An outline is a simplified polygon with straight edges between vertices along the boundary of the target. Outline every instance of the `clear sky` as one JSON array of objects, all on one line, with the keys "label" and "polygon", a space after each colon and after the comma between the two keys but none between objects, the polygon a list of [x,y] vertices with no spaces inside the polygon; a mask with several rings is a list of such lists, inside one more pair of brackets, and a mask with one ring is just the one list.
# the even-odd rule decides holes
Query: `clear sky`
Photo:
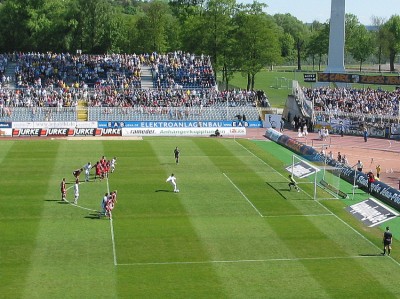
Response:
[{"label": "clear sky", "polygon": [[[273,15],[279,13],[289,13],[303,22],[310,23],[315,20],[324,23],[330,18],[331,0],[258,0],[258,2],[267,4],[268,6],[266,10],[267,13]],[[350,13],[356,15],[360,22],[365,25],[372,25],[371,18],[373,16],[384,18],[388,20],[391,16],[396,14],[400,15],[400,0],[346,0],[346,13]],[[254,0],[237,0],[237,2],[248,3],[252,3]]]}]

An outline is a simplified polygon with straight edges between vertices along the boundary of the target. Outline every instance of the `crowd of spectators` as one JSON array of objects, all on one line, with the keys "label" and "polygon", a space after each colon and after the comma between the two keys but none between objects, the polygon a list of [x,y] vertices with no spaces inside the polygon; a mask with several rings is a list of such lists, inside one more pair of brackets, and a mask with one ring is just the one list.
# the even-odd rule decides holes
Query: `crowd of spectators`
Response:
[{"label": "crowd of spectators", "polygon": [[177,51],[169,54],[159,54],[155,52],[148,54],[112,54],[96,55],[61,53],[20,53],[4,54],[0,56],[0,75],[3,75],[8,60],[15,63],[15,69],[14,80],[16,87],[58,87],[64,84],[72,84],[94,86],[111,86],[117,88],[141,88],[142,66],[146,65],[152,70],[153,88],[199,88],[213,88],[217,85],[209,56],[197,56],[193,54]]},{"label": "crowd of spectators", "polygon": [[109,85],[119,87],[127,87],[140,88],[142,84],[140,78],[142,55],[115,54],[95,55],[74,55],[67,53],[55,54],[57,53],[13,53],[9,58],[16,63],[15,72],[15,82],[17,87],[28,87],[32,86],[39,87],[58,87],[63,85],[72,83],[80,85],[85,84],[90,86],[99,85]]},{"label": "crowd of spectators", "polygon": [[218,91],[214,89],[187,90],[181,89],[167,89],[163,90],[151,89],[119,89],[108,86],[98,86],[94,88],[78,88],[65,86],[56,88],[27,87],[22,89],[6,88],[4,87],[0,88],[0,108],[7,107],[72,107],[77,105],[79,101],[83,101],[90,107],[137,107],[141,106],[152,107],[165,107],[169,106],[176,107],[198,107],[223,106],[235,107],[244,106],[257,106],[260,101],[257,92],[251,91],[240,90]]},{"label": "crowd of spectators", "polygon": [[399,114],[400,88],[394,91],[377,90],[368,88],[366,89],[342,88],[318,87],[320,88],[303,88],[304,95],[309,100],[313,101],[314,105],[314,110],[318,111],[331,112],[335,113],[340,112],[345,112],[359,114],[372,114],[379,115],[398,116]]},{"label": "crowd of spectators", "polygon": [[[168,54],[159,54],[155,53],[138,55],[134,54],[86,55],[62,53],[16,53],[0,55],[0,116],[12,116],[12,108],[17,107],[76,107],[79,101],[83,101],[89,107],[188,107],[196,107],[200,111],[206,107],[234,107],[255,106],[268,107],[269,103],[263,91],[249,91],[236,89],[224,91],[218,91],[215,85],[215,79],[209,56],[196,56],[192,54],[180,52],[176,52]],[[141,89],[141,69],[144,64],[153,70],[153,79],[157,88],[149,89]],[[15,75],[13,79],[5,77],[8,62],[15,66]]]},{"label": "crowd of spectators", "polygon": [[173,53],[157,55],[157,53],[153,53],[150,58],[153,78],[153,87],[158,88],[212,88],[216,85],[214,73],[211,64],[210,56],[195,56],[194,54],[186,53],[180,51],[176,51]]}]

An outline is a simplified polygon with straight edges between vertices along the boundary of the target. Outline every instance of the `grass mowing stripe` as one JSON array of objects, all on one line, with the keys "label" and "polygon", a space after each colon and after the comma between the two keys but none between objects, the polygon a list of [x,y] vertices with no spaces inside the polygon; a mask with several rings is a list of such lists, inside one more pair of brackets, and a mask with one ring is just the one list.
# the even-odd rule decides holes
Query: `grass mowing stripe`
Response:
[{"label": "grass mowing stripe", "polygon": [[[36,146],[40,143],[21,141],[16,142],[0,141],[0,148],[2,149],[0,166],[3,171],[0,183],[0,228],[2,241],[0,245],[0,272],[1,282],[0,292],[4,298],[17,298],[22,296],[31,269],[32,253],[34,249],[39,228],[40,218],[44,203],[43,195],[47,189],[47,176],[54,166],[53,157],[56,147],[55,143],[48,147],[48,152],[41,151],[37,153]],[[32,148],[30,152],[26,151]]]},{"label": "grass mowing stripe", "polygon": [[[36,247],[33,253],[32,264],[23,297],[30,298],[100,297],[106,294],[112,297],[116,297],[115,269],[111,261],[112,254],[111,250],[108,223],[88,215],[88,211],[63,204],[59,200],[60,193],[59,186],[62,176],[72,183],[72,170],[103,155],[101,141],[73,143],[66,141],[55,141],[42,141],[41,148],[46,148],[52,142],[60,144],[54,160],[54,169],[42,178],[48,178],[49,187],[45,197],[45,203],[42,212],[43,217],[40,221]],[[80,192],[79,203],[86,204],[94,203],[96,207],[99,202],[96,195],[99,191],[103,194],[105,187],[105,182],[91,182],[80,185]],[[104,276],[108,277],[107,285],[98,283]],[[75,194],[67,192],[67,198],[72,199]]]},{"label": "grass mowing stripe", "polygon": [[246,200],[260,216],[263,217],[263,215],[261,213],[255,206],[247,197],[234,183],[224,172],[223,174],[229,181],[237,190]]}]

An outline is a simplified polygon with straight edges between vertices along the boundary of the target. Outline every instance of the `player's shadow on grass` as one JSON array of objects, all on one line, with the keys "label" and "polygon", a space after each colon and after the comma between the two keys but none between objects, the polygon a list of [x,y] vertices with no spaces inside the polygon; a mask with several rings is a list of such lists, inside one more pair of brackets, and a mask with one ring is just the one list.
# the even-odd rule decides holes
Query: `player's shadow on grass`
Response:
[{"label": "player's shadow on grass", "polygon": [[367,253],[363,254],[359,254],[359,256],[367,257],[369,256],[373,257],[371,256],[383,256],[383,254],[381,253]]},{"label": "player's shadow on grass", "polygon": [[52,202],[58,202],[61,200],[53,199],[47,199],[43,201]]},{"label": "player's shadow on grass", "polygon": [[99,217],[99,213],[92,213],[88,215],[83,218],[90,219],[98,219],[98,220],[102,218]]},{"label": "player's shadow on grass", "polygon": [[69,204],[69,202],[65,201],[61,201],[57,200],[59,201],[56,200],[54,201],[57,201],[58,204]]},{"label": "player's shadow on grass", "polygon": [[155,192],[172,192],[174,191],[162,189],[157,189],[159,190],[155,190]]}]

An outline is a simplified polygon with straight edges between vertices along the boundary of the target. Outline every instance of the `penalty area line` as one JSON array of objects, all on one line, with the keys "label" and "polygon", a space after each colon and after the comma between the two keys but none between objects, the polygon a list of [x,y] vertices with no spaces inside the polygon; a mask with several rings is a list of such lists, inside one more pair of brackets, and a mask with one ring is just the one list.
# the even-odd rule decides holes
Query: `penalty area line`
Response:
[{"label": "penalty area line", "polygon": [[237,190],[246,200],[254,209],[262,218],[263,216],[262,214],[255,206],[246,196],[234,183],[224,172],[223,174],[229,181]]},{"label": "penalty area line", "polygon": [[277,215],[264,215],[261,217],[268,218],[275,218],[292,217],[311,217],[328,216],[334,216],[333,214],[329,213],[322,213],[320,214],[299,214]]},{"label": "penalty area line", "polygon": [[254,259],[232,260],[226,260],[204,261],[170,262],[149,262],[127,263],[121,263],[116,266],[140,266],[163,265],[183,265],[188,264],[186,265],[195,264],[219,264],[250,263],[254,263],[277,262],[288,262],[320,260],[320,261],[329,260],[351,259],[372,258],[380,258],[385,257],[380,255],[367,255],[363,256],[361,255],[359,256],[352,256],[322,257],[288,258],[281,258],[259,259]]}]

